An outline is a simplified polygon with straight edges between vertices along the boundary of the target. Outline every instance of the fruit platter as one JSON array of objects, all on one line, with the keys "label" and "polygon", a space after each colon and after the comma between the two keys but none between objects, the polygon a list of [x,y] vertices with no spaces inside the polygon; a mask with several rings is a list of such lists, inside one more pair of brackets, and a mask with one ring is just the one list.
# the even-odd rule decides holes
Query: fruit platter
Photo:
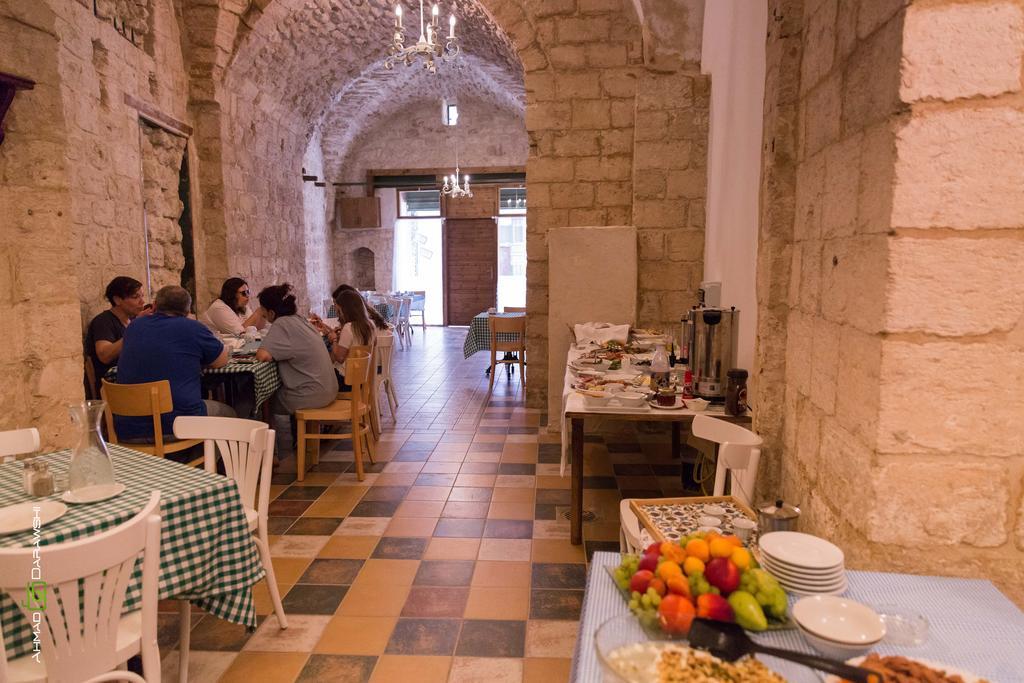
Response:
[{"label": "fruit platter", "polygon": [[750,550],[735,536],[723,536],[713,532],[697,532],[675,541],[654,542],[640,554],[623,554],[620,566],[608,571],[642,627],[651,634],[686,634],[694,618],[699,617],[735,623],[748,630],[757,632],[773,629],[794,627],[788,615],[788,595],[775,579],[760,567]]}]

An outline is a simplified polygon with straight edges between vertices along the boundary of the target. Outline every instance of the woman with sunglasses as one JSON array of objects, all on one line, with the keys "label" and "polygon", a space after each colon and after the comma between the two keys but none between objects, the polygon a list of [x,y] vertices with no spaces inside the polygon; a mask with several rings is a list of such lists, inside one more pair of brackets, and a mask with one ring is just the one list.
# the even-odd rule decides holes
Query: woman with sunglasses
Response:
[{"label": "woman with sunglasses", "polygon": [[269,324],[263,307],[257,307],[254,311],[249,307],[251,292],[245,280],[233,276],[223,283],[219,298],[214,301],[203,315],[201,321],[215,333],[240,335],[250,326],[262,329]]}]

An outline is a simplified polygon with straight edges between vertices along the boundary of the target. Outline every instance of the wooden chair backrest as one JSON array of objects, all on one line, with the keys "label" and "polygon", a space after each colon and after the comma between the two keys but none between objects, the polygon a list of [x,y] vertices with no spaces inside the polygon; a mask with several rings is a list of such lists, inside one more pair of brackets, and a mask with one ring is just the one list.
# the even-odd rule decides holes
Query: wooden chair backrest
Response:
[{"label": "wooden chair backrest", "polygon": [[503,308],[503,312],[508,313],[525,313],[527,308],[523,307],[518,307],[506,306]]},{"label": "wooden chair backrest", "polygon": [[351,346],[346,361],[346,382],[352,387],[353,415],[361,415],[369,405],[372,382],[371,368],[376,368],[371,362],[370,348],[366,346]]},{"label": "wooden chair backrest", "polygon": [[[491,347],[492,351],[520,351],[525,349],[525,330],[526,320],[525,316],[506,317],[490,315],[488,321]],[[504,338],[499,341],[498,337],[500,333]],[[510,335],[514,338],[509,339]]]},{"label": "wooden chair backrest", "polygon": [[143,416],[152,416],[156,454],[162,457],[164,445],[161,421],[161,414],[174,410],[169,380],[135,384],[121,384],[111,383],[104,378],[101,389],[101,397],[106,402],[105,415],[109,441],[116,444],[120,443],[114,426],[113,415],[138,417]]},{"label": "wooden chair backrest", "polygon": [[95,396],[96,388],[96,377],[95,370],[92,359],[87,353],[84,358],[84,369],[86,381],[86,398],[89,400],[98,399],[99,397]]}]

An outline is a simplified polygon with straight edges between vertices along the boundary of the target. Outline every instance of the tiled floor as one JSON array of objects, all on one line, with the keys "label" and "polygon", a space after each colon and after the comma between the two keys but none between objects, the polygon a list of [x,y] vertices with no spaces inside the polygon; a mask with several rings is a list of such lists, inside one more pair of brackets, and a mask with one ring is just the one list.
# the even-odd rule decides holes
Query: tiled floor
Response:
[{"label": "tiled floor", "polygon": [[[396,351],[394,373],[401,403],[394,425],[385,414],[385,432],[364,482],[354,480],[351,446],[341,442],[301,483],[295,482],[293,457],[284,460],[272,491],[270,527],[275,569],[290,628],[279,630],[264,582],[255,588],[260,627],[251,635],[243,627],[197,613],[192,620],[190,681],[417,681],[557,682],[567,680],[583,596],[587,551],[618,548],[618,503],[622,495],[668,495],[680,492],[679,464],[669,458],[666,433],[622,432],[588,438],[584,500],[594,519],[585,524],[585,547],[570,545],[568,523],[562,515],[569,503],[569,479],[559,476],[559,438],[540,428],[544,415],[525,408],[518,379],[500,374],[488,402],[485,353],[462,360],[464,330],[432,328],[416,334],[411,350]],[[177,677],[177,618],[170,602],[160,620],[165,677]],[[288,452],[286,435],[280,435],[279,452]]]}]

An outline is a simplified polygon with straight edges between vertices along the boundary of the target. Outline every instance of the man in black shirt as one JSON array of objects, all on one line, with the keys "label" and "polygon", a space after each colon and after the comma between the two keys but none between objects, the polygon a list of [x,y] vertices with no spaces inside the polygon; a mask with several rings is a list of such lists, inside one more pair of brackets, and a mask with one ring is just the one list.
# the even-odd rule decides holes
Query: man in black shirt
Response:
[{"label": "man in black shirt", "polygon": [[94,396],[99,397],[99,386],[104,375],[116,362],[121,352],[124,329],[132,319],[144,313],[144,299],[142,291],[142,283],[130,277],[118,276],[109,283],[105,291],[105,296],[111,304],[111,308],[95,316],[89,324],[85,344],[85,353],[90,359],[94,370],[96,383],[93,388]]}]

